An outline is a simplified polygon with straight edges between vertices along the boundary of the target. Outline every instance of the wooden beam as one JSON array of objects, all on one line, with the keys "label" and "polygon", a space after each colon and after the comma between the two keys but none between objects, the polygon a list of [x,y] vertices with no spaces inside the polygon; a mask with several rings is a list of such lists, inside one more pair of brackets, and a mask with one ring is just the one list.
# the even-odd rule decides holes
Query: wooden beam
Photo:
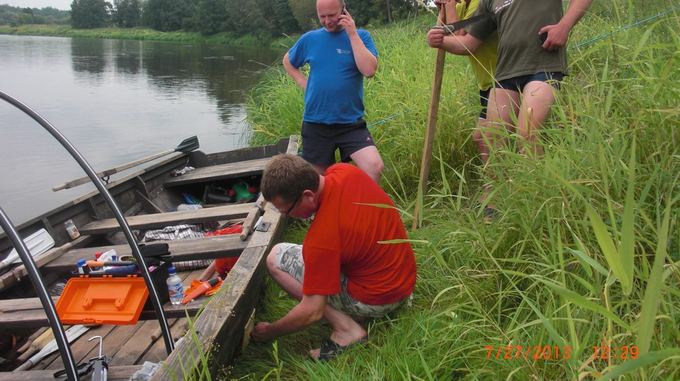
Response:
[{"label": "wooden beam", "polygon": [[[227,257],[239,256],[243,250],[247,247],[247,242],[241,241],[238,235],[233,234],[199,239],[167,241],[157,241],[160,243],[167,243],[169,248],[171,258],[173,262],[178,262],[187,260],[208,259]],[[111,249],[115,249],[119,258],[123,256],[131,255],[131,250],[129,245],[117,245],[94,247],[71,250],[60,257],[45,265],[43,268],[50,271],[67,271],[73,269],[77,260],[82,258],[93,259],[96,252],[104,252]]]},{"label": "wooden beam", "polygon": [[[127,217],[126,219],[131,229],[141,229],[162,228],[169,225],[188,223],[186,224],[241,218],[245,217],[254,205],[254,203],[245,203],[241,204],[234,204],[211,208],[197,209],[199,210],[168,212]],[[79,229],[82,234],[101,234],[120,230],[120,227],[116,219],[112,218],[89,223]]]},{"label": "wooden beam", "polygon": [[[42,268],[48,263],[54,260],[70,250],[77,247],[80,247],[88,243],[92,238],[89,236],[81,236],[75,240],[58,247],[51,249],[39,256],[36,262],[37,267]],[[3,290],[17,283],[27,276],[28,272],[23,264],[0,275],[0,290]]]},{"label": "wooden beam", "polygon": [[199,168],[180,176],[168,178],[164,184],[166,187],[170,187],[188,184],[206,182],[261,174],[264,167],[271,158],[266,158],[222,164]]},{"label": "wooden beam", "polygon": [[[0,326],[4,330],[27,328],[32,328],[48,326],[49,324],[43,308],[38,298],[26,298],[24,299],[14,299],[0,300]],[[201,298],[184,305],[175,306],[168,302],[163,306],[167,318],[185,318],[187,313],[191,316],[195,315],[200,309],[202,304],[208,299]],[[156,315],[154,309],[144,309],[140,316],[140,320],[156,320]],[[55,305],[59,297],[53,297]]]}]

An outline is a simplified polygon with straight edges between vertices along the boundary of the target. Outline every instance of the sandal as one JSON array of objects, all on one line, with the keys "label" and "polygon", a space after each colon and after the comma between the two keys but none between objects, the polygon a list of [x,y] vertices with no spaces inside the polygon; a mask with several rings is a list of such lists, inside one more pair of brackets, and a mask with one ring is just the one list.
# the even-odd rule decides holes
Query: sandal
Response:
[{"label": "sandal", "polygon": [[492,207],[491,207],[486,206],[483,210],[483,219],[485,223],[489,224],[499,217],[499,213],[500,214],[498,210]]},{"label": "sandal", "polygon": [[329,338],[322,343],[320,347],[320,351],[318,361],[328,361],[333,359],[348,349],[352,347],[357,345],[364,344],[368,339],[367,335],[360,339],[360,340],[345,346],[339,344]]}]

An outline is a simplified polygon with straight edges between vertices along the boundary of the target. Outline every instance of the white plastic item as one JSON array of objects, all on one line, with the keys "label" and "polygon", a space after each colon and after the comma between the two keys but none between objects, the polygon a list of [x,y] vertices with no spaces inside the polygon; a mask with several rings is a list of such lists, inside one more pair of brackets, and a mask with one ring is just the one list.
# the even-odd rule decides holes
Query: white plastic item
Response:
[{"label": "white plastic item", "polygon": [[172,265],[168,269],[169,276],[166,281],[170,298],[171,303],[174,305],[179,305],[184,297],[184,289],[181,278],[176,274],[176,270]]},{"label": "white plastic item", "polygon": [[[23,240],[31,255],[34,258],[47,251],[55,245],[55,241],[45,229],[42,228],[25,238]],[[0,269],[2,269],[10,265],[10,264],[20,262],[20,258],[16,249],[13,249],[4,260],[0,261]]]}]

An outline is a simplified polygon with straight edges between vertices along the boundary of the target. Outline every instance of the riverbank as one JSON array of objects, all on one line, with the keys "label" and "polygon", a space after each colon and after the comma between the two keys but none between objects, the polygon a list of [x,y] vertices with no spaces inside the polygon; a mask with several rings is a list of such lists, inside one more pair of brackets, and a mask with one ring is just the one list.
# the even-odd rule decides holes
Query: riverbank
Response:
[{"label": "riverbank", "polygon": [[189,43],[212,44],[218,44],[249,47],[258,46],[276,49],[284,49],[291,45],[290,38],[284,37],[277,39],[261,36],[250,35],[238,36],[228,33],[219,33],[208,37],[196,32],[162,32],[147,28],[107,28],[85,29],[75,29],[68,25],[22,25],[18,26],[0,25],[0,34],[36,36],[70,37],[75,38],[119,39],[128,40],[148,40]]},{"label": "riverbank", "polygon": [[[635,23],[664,10],[670,2],[659,0],[646,2],[644,9],[625,2],[595,4],[570,37],[571,76],[567,77],[541,137],[547,153],[538,161],[516,153],[515,135],[507,135],[511,146],[491,156],[489,169],[503,175],[493,178],[482,175],[470,135],[477,119],[477,92],[467,58],[448,56],[427,195],[424,199],[424,226],[410,234],[418,260],[418,281],[413,305],[388,319],[375,320],[369,326],[370,342],[326,364],[311,362],[306,353],[330,334],[327,326],[319,325],[268,344],[251,344],[229,373],[236,379],[418,379],[441,380],[460,379],[573,380],[614,379],[622,375],[635,380],[680,378],[680,291],[680,231],[677,218],[680,209],[680,111],[676,106],[680,79],[680,57],[677,53],[679,18],[672,14],[647,24]],[[419,22],[372,30],[380,55],[380,67],[375,77],[366,81],[365,102],[370,130],[386,164],[382,184],[398,205],[407,227],[411,226],[423,139],[431,90],[435,54],[424,42],[427,25]],[[281,69],[275,69],[252,94],[247,110],[257,143],[272,142],[282,136],[299,133],[303,94]],[[271,281],[257,314],[258,322],[279,319],[296,303]],[[477,200],[483,184],[493,184],[492,200],[501,213],[491,224],[484,224]],[[300,243],[307,226],[295,224],[285,239]]]}]

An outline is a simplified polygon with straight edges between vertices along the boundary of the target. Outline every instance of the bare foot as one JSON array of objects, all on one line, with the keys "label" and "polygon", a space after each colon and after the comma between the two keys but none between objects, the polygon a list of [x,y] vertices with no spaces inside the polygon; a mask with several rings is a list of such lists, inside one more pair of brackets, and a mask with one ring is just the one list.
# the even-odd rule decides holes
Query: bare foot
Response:
[{"label": "bare foot", "polygon": [[[333,331],[329,339],[334,342],[344,350],[344,348],[358,342],[362,342],[367,340],[367,334],[365,330],[360,327],[360,329],[355,331],[349,332],[341,332]],[[321,348],[317,348],[309,351],[310,357],[318,361],[321,352]]]}]

